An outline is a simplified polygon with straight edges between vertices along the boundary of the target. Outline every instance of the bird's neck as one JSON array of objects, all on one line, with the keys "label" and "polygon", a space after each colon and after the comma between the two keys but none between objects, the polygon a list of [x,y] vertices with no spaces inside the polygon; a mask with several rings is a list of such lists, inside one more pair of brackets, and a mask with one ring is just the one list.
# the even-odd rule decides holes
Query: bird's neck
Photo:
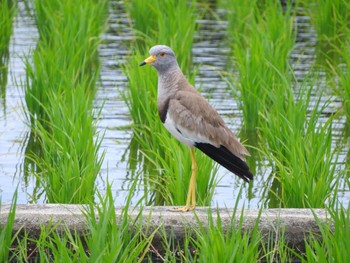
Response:
[{"label": "bird's neck", "polygon": [[178,67],[177,67],[162,73],[158,72],[158,109],[162,109],[169,100],[169,98],[173,97],[180,88],[181,87],[180,83],[187,81],[180,68]]},{"label": "bird's neck", "polygon": [[158,96],[161,91],[167,92],[175,92],[178,88],[178,84],[186,79],[181,70],[178,66],[177,67],[169,68],[167,71],[163,72],[158,72]]}]

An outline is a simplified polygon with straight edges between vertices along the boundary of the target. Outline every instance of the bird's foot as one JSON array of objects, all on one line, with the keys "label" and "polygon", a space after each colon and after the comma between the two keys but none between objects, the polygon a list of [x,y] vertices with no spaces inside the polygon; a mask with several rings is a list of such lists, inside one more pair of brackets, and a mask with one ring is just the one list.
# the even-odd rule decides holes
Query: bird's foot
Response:
[{"label": "bird's foot", "polygon": [[175,212],[186,212],[191,211],[195,209],[195,205],[185,205],[187,206],[176,208],[171,209],[168,211]]}]

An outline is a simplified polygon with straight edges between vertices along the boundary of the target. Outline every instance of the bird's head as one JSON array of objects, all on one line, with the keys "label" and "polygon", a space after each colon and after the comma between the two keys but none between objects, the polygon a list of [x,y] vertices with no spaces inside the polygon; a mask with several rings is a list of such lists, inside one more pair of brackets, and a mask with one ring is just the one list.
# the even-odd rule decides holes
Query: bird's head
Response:
[{"label": "bird's head", "polygon": [[158,45],[154,46],[149,50],[150,56],[141,63],[140,66],[144,65],[149,64],[156,68],[158,72],[165,72],[174,67],[178,67],[178,64],[175,55],[174,51],[169,47],[164,45]]}]

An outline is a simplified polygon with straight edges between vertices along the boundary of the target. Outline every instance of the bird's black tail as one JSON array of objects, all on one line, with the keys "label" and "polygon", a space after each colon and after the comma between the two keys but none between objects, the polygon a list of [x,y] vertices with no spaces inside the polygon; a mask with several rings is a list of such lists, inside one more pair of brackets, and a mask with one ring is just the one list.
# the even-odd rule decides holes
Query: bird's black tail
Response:
[{"label": "bird's black tail", "polygon": [[214,160],[236,175],[243,179],[244,181],[249,182],[249,180],[253,180],[253,175],[250,171],[248,166],[245,162],[235,155],[229,151],[226,147],[222,146],[218,148],[210,144],[204,143],[196,143],[195,146],[197,148]]}]

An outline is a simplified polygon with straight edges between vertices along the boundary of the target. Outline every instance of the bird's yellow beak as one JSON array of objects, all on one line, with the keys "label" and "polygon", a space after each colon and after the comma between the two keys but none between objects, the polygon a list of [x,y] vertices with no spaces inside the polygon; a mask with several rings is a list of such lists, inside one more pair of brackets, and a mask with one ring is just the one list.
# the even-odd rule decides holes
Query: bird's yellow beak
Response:
[{"label": "bird's yellow beak", "polygon": [[156,56],[152,55],[154,56],[151,56],[144,60],[140,65],[141,66],[152,63],[155,61],[156,61]]}]

